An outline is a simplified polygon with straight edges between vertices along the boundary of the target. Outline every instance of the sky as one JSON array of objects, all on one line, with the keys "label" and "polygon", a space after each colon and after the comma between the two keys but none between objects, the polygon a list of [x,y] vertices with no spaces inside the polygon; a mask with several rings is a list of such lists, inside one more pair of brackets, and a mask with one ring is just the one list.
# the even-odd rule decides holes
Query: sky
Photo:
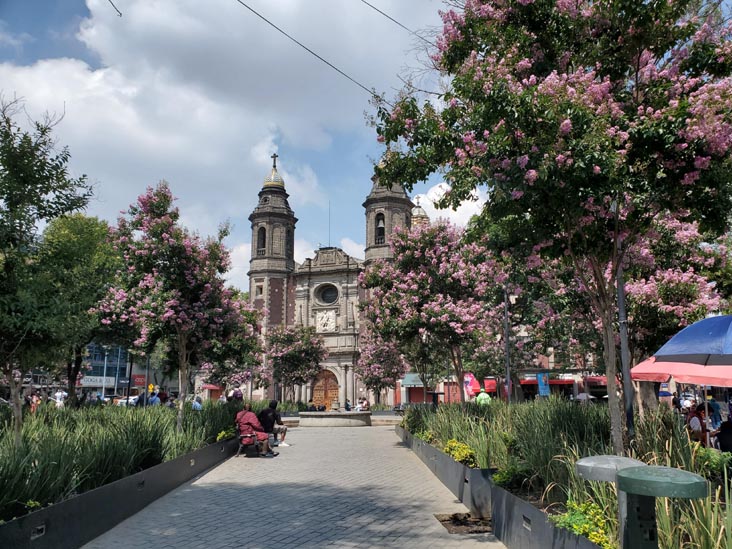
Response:
[{"label": "sky", "polygon": [[[112,0],[31,0],[0,0],[0,94],[6,99],[21,98],[29,118],[38,119],[46,113],[63,117],[54,130],[59,146],[69,147],[71,175],[86,174],[94,186],[94,196],[85,212],[112,222],[148,187],[166,179],[177,201],[183,225],[203,236],[214,235],[220,223],[229,222],[233,229],[225,244],[232,250],[232,269],[227,275],[228,282],[246,291],[251,238],[249,215],[257,203],[257,194],[270,170],[274,151],[298,221],[295,236],[295,260],[301,262],[321,246],[338,246],[356,258],[364,257],[365,217],[362,204],[370,190],[374,164],[384,152],[366,118],[375,112],[367,92],[294,43],[235,0]],[[393,99],[406,78],[414,78],[421,88],[438,91],[440,85],[433,74],[425,73],[425,43],[360,0],[247,0],[243,2],[362,85]],[[368,0],[372,5],[413,31],[439,30],[440,0]],[[433,210],[432,201],[444,191],[445,185],[437,177],[415,188],[412,194],[433,219],[440,216],[462,225],[479,209],[483,199],[463,205],[457,212]]]}]

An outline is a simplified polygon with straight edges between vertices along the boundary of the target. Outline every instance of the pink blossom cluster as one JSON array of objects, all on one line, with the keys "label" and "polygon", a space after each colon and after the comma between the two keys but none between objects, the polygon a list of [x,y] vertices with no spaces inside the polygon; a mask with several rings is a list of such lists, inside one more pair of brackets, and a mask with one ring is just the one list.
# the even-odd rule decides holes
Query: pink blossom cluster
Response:
[{"label": "pink blossom cluster", "polygon": [[231,289],[225,287],[223,276],[229,266],[229,255],[222,243],[225,231],[220,232],[218,239],[203,240],[178,224],[178,209],[173,207],[173,196],[167,184],[163,182],[155,188],[148,188],[129,209],[126,217],[120,217],[117,226],[109,235],[124,260],[124,266],[117,274],[116,284],[112,286],[97,307],[102,323],[110,327],[131,328],[138,334],[133,344],[140,349],[146,349],[152,340],[158,337],[171,337],[180,345],[179,354],[187,357],[195,348],[200,352],[210,347],[214,341],[222,341],[238,334],[254,335],[255,329],[249,319],[253,318],[251,306],[235,296]]},{"label": "pink blossom cluster", "polygon": [[270,376],[288,385],[303,384],[311,382],[321,370],[321,363],[328,357],[328,350],[322,338],[316,334],[312,327],[294,326],[296,327],[275,327],[268,336],[266,351],[269,365]]},{"label": "pink blossom cluster", "polygon": [[[464,345],[483,339],[495,339],[495,327],[500,325],[500,309],[492,304],[497,286],[506,282],[506,275],[500,264],[482,244],[464,242],[463,231],[444,221],[431,226],[396,231],[392,236],[393,260],[373,263],[360,277],[360,284],[369,290],[370,298],[362,306],[371,330],[381,340],[398,344],[406,340],[419,340],[451,349],[456,372],[460,370],[460,354]],[[362,357],[363,367],[372,359],[369,353]]]},{"label": "pink blossom cluster", "polygon": [[362,334],[360,342],[360,355],[354,367],[354,371],[369,389],[377,392],[388,387],[395,387],[398,380],[403,378],[405,373],[409,370],[409,366],[399,350],[395,342],[382,339],[377,332],[373,331],[373,326],[367,323],[366,327]]}]

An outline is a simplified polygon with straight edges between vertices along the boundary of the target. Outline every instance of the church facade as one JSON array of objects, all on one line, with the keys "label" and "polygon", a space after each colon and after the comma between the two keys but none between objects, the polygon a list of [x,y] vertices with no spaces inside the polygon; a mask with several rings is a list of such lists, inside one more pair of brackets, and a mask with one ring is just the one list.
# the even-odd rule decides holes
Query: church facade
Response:
[{"label": "church facade", "polygon": [[252,244],[249,277],[250,298],[255,307],[263,313],[263,330],[265,334],[276,326],[312,326],[328,347],[329,355],[321,365],[321,372],[313,383],[296,389],[295,399],[305,402],[312,398],[316,405],[325,405],[329,410],[333,402],[344,403],[348,398],[353,404],[360,396],[374,401],[353,371],[353,365],[359,354],[359,335],[361,328],[359,302],[366,297],[358,285],[358,275],[373,260],[390,258],[389,238],[396,227],[411,227],[414,214],[419,222],[427,218],[422,208],[416,208],[401,186],[392,188],[382,187],[374,177],[371,190],[363,204],[366,220],[366,228],[364,258],[354,258],[338,247],[322,247],[301,263],[294,261],[294,241],[297,219],[289,204],[284,180],[278,172],[276,164],[277,155],[273,155],[273,166],[260,191],[258,203],[249,217],[252,233]]}]

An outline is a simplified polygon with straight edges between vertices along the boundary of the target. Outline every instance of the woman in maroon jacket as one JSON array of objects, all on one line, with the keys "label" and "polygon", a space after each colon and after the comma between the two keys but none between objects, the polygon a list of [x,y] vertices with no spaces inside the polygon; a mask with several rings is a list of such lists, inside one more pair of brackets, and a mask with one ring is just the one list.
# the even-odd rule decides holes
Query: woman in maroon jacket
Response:
[{"label": "woman in maroon jacket", "polygon": [[256,415],[251,410],[251,405],[246,402],[244,409],[239,412],[236,417],[236,423],[238,427],[240,435],[256,435],[257,441],[261,443],[262,447],[262,451],[259,455],[262,457],[272,458],[278,456],[279,452],[272,452],[268,443],[268,434],[264,430]]}]

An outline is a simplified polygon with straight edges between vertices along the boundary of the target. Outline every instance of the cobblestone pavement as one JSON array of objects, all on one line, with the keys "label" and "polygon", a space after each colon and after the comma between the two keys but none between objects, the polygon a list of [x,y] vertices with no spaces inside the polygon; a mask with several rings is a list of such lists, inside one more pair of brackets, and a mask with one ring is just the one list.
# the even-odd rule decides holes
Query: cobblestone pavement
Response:
[{"label": "cobblestone pavement", "polygon": [[326,547],[359,548],[474,548],[497,549],[505,546],[489,534],[462,535],[449,533],[434,517],[435,513],[443,514],[467,511],[410,450],[404,447],[391,426],[344,428],[291,428],[286,439],[292,446],[279,449],[281,455],[273,459],[232,458],[193,481],[178,488],[85,546],[89,548],[208,548],[238,547],[255,548],[305,548]]}]

